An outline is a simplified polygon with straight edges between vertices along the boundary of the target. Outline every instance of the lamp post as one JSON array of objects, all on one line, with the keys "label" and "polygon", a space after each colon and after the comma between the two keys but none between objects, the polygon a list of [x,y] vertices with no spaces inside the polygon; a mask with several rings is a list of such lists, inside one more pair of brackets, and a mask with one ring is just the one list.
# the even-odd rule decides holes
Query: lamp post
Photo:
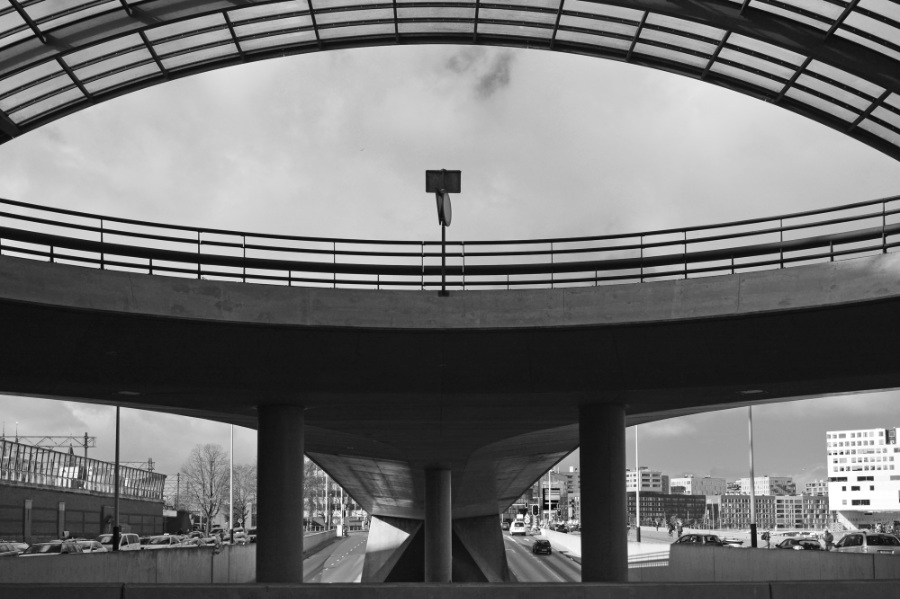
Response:
[{"label": "lamp post", "polygon": [[750,535],[751,547],[757,548],[757,528],[755,504],[755,481],[753,451],[753,433],[752,406],[748,406],[749,443],[750,473]]},{"label": "lamp post", "polygon": [[449,193],[461,193],[461,171],[441,169],[442,170],[426,170],[426,193],[435,193],[436,204],[439,223],[441,227],[441,243],[442,251],[441,274],[442,281],[439,296],[445,297],[449,295],[446,289],[446,228],[451,224],[452,216],[452,211]]}]

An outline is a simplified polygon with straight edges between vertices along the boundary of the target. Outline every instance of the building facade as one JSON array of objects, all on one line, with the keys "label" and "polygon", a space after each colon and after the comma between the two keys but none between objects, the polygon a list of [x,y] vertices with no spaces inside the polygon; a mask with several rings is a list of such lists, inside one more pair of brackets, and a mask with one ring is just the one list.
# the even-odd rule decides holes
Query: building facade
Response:
[{"label": "building facade", "polygon": [[[754,478],[755,483],[753,489],[753,494],[757,496],[776,495],[796,495],[796,486],[790,477],[767,476],[759,476]],[[740,490],[741,495],[751,495],[750,481],[749,477],[740,479],[739,478]]]},{"label": "building facade", "polygon": [[723,495],[726,491],[726,480],[723,478],[705,477],[699,477],[687,474],[681,477],[670,477],[669,484],[672,493],[680,492],[689,495]]},{"label": "building facade", "polygon": [[826,431],[826,446],[828,465],[828,493],[830,501],[832,522],[839,527],[855,529],[871,529],[880,525],[891,526],[900,522],[900,448],[898,444],[898,428],[884,428],[834,431]]},{"label": "building facade", "polygon": [[640,492],[651,492],[665,494],[669,493],[669,478],[660,471],[653,471],[645,467],[640,467],[637,471],[628,469],[626,472],[626,492],[635,492],[638,487],[638,480],[640,480]]},{"label": "building facade", "polygon": [[[642,526],[655,526],[658,521],[661,528],[674,519],[680,520],[686,527],[700,527],[704,519],[706,502],[704,496],[677,494],[669,494],[641,491],[640,496],[640,518]],[[636,514],[635,492],[629,490],[626,494],[627,511],[630,524],[634,523]]]}]

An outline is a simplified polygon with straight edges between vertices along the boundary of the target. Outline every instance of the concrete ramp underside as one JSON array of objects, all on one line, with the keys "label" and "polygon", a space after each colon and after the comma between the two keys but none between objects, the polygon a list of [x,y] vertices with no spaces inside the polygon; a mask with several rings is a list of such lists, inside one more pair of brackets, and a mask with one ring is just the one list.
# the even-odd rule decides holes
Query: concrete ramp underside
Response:
[{"label": "concrete ramp underside", "polygon": [[[516,499],[544,470],[578,445],[579,407],[593,402],[626,405],[626,425],[743,405],[900,387],[900,363],[893,354],[900,317],[900,254],[885,255],[778,270],[674,281],[582,288],[451,292],[446,298],[431,292],[293,288],[101,271],[0,256],[0,364],[0,393],[102,403],[198,417],[257,428],[257,407],[272,404],[305,407],[305,448],[368,512],[398,519],[422,520],[424,468],[443,463],[452,471],[454,521],[496,514]],[[487,578],[502,576],[494,562],[479,555],[464,532],[457,538]]]},{"label": "concrete ramp underside", "polygon": [[[423,582],[425,573],[424,562],[424,539],[425,525],[423,521],[399,518],[373,516],[368,538],[362,578],[362,583],[401,582]],[[510,577],[502,535],[497,516],[453,520],[452,559],[452,582],[510,582]]]}]

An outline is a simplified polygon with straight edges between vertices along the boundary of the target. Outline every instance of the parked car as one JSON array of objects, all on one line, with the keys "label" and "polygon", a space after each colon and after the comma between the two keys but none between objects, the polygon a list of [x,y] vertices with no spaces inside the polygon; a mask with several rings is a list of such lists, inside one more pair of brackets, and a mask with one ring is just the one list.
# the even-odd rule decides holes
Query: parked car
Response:
[{"label": "parked car", "polygon": [[568,527],[564,524],[560,524],[556,526],[554,530],[557,532],[564,533],[568,533],[569,531]]},{"label": "parked car", "polygon": [[108,551],[98,540],[79,539],[74,540],[81,548],[83,553],[104,553]]},{"label": "parked car", "polygon": [[519,520],[510,523],[510,535],[513,536],[517,534],[526,535],[527,531],[526,527],[523,521]]},{"label": "parked car", "polygon": [[552,552],[551,544],[549,540],[542,539],[538,539],[533,542],[532,548],[532,554],[541,554],[545,553],[549,556]]},{"label": "parked car", "polygon": [[900,555],[900,539],[892,535],[883,533],[852,532],[844,535],[834,546],[834,551],[840,552],[853,553],[887,554]]},{"label": "parked car", "polygon": [[[119,546],[119,551],[134,550],[142,550],[140,539],[137,534],[131,533],[120,533]],[[100,535],[97,539],[108,551],[112,551],[112,534],[108,533]]]},{"label": "parked car", "polygon": [[744,540],[732,537],[731,538],[727,537],[723,537],[721,540],[724,546],[729,547],[740,548],[743,546]]},{"label": "parked car", "polygon": [[254,527],[252,527],[247,529],[247,533],[249,542],[252,543],[256,543],[257,535],[257,529]]},{"label": "parked car", "polygon": [[82,553],[81,547],[74,541],[68,540],[56,540],[48,542],[32,544],[18,557],[48,556],[57,555]]},{"label": "parked car", "polygon": [[672,544],[691,545],[724,546],[726,545],[717,535],[707,534],[697,534],[694,533],[682,535]]},{"label": "parked car", "polygon": [[168,549],[180,546],[180,538],[176,535],[158,535],[150,538],[146,545],[142,547],[145,550],[153,550]]},{"label": "parked car", "polygon": [[809,538],[796,538],[792,537],[783,540],[774,547],[777,549],[808,550],[826,550],[817,539]]},{"label": "parked car", "polygon": [[[0,557],[15,557],[19,555],[28,547],[27,544],[22,544],[15,543],[11,542],[0,542]],[[24,545],[24,547],[20,546]]]}]

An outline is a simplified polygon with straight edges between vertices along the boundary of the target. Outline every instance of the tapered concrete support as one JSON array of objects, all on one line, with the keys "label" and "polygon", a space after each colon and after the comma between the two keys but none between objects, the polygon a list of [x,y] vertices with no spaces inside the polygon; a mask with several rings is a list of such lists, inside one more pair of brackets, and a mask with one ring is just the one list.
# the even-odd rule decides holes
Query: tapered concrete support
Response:
[{"label": "tapered concrete support", "polygon": [[[420,582],[422,578],[422,552],[410,557],[404,556],[422,529],[423,522],[419,520],[372,515],[365,552],[365,558],[361,582],[366,583],[381,583],[389,581],[406,582]],[[418,564],[414,563],[417,556]]]},{"label": "tapered concrete support", "polygon": [[426,469],[425,476],[425,582],[448,583],[452,581],[452,521],[451,498],[451,471],[447,469]]},{"label": "tapered concrete support", "polygon": [[582,507],[582,582],[628,582],[628,574],[626,498],[624,484],[626,463],[625,454],[625,406],[612,404],[591,404],[581,406],[579,424]]},{"label": "tapered concrete support", "polygon": [[271,405],[258,407],[258,533],[256,567],[256,582],[261,583],[303,583],[303,542],[304,430],[304,412],[301,406]]},{"label": "tapered concrete support", "polygon": [[492,515],[453,520],[453,531],[458,542],[453,550],[453,582],[510,582],[510,575],[502,531],[498,524],[498,516]]}]

